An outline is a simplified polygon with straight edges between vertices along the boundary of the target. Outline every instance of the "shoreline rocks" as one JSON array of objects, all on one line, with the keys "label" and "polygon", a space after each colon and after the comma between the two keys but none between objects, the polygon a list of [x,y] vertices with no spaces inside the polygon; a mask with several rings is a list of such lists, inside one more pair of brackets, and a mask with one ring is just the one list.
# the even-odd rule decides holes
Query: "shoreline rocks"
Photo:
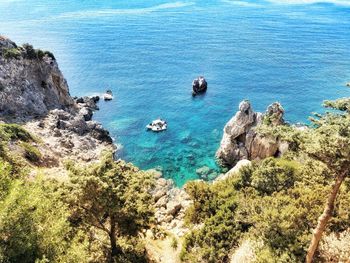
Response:
[{"label": "shoreline rocks", "polygon": [[286,151],[286,146],[273,137],[262,136],[256,132],[256,128],[264,122],[265,124],[275,126],[284,124],[283,116],[284,114],[284,109],[277,101],[269,106],[264,114],[254,111],[249,100],[244,100],[239,105],[239,109],[235,115],[224,127],[224,133],[218,150],[216,154],[217,159],[223,166],[232,167],[239,161],[243,159],[253,160],[256,159],[263,159],[272,156],[279,156],[281,153]]}]

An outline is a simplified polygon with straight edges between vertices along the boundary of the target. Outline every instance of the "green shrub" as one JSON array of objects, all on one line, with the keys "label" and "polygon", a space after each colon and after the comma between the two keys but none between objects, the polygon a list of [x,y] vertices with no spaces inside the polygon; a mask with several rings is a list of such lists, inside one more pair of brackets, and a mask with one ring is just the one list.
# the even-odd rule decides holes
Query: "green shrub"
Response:
[{"label": "green shrub", "polygon": [[56,60],[54,55],[52,55],[54,54],[49,51],[45,51],[44,54],[49,57],[53,60]]},{"label": "green shrub", "polygon": [[23,44],[23,48],[25,49],[26,53],[25,58],[30,59],[37,59],[37,55],[36,51],[33,47],[32,45],[28,44]]},{"label": "green shrub", "polygon": [[25,57],[26,59],[30,59],[32,60],[37,59],[41,60],[46,56],[50,57],[51,59],[55,60],[55,59],[54,55],[50,52],[48,51],[44,51],[40,49],[34,49],[32,45],[28,44],[23,44],[23,47],[25,51]]},{"label": "green shrub", "polygon": [[19,49],[17,48],[6,48],[8,49],[4,49],[3,54],[3,56],[7,59],[19,59],[21,55],[21,53]]},{"label": "green shrub", "polygon": [[32,162],[38,162],[41,158],[41,154],[39,150],[34,146],[29,143],[23,142],[19,145],[23,148],[24,152],[24,157],[28,160]]},{"label": "green shrub", "polygon": [[35,141],[35,140],[31,134],[24,129],[24,128],[17,124],[0,124],[0,139],[3,141],[16,140],[20,140],[26,142],[31,141]]},{"label": "green shrub", "polygon": [[178,240],[174,237],[173,237],[171,242],[171,246],[175,251],[178,247]]}]

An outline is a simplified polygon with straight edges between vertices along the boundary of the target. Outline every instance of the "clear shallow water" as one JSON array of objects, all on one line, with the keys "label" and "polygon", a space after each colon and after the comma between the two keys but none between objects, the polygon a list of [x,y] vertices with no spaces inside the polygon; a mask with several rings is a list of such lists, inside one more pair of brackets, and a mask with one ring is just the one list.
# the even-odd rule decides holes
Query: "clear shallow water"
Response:
[{"label": "clear shallow water", "polygon": [[[206,166],[218,171],[214,158],[215,152],[219,145],[223,127],[236,111],[240,100],[247,98],[251,100],[256,111],[264,111],[267,105],[277,100],[285,106],[287,119],[292,122],[306,122],[311,112],[322,111],[321,104],[323,100],[350,95],[350,90],[344,87],[345,82],[350,80],[350,3],[345,0],[342,5],[327,3],[295,5],[285,4],[278,1],[192,1],[140,0],[128,1],[86,0],[82,1],[0,0],[0,33],[19,43],[29,42],[38,47],[53,51],[69,84],[72,96],[91,95],[112,88],[116,99],[107,103],[101,102],[94,118],[103,124],[123,147],[119,155],[145,169],[161,166],[166,177],[173,178],[179,186],[188,180],[198,178],[195,169]],[[191,95],[191,81],[198,75],[204,75],[209,83],[207,95],[193,99]],[[158,117],[168,120],[169,128],[165,133],[156,134],[144,131],[145,124]]]}]

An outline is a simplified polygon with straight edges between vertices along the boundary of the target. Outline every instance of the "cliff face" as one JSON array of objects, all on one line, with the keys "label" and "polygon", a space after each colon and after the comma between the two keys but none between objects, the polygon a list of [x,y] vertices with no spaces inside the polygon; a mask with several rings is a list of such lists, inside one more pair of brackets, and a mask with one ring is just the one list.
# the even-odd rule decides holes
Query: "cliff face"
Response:
[{"label": "cliff face", "polygon": [[75,100],[70,96],[67,82],[63,76],[52,53],[34,49],[29,43],[20,47],[10,40],[0,36],[0,121],[19,123],[43,142],[38,146],[44,154],[45,164],[59,168],[63,166],[63,160],[67,158],[85,162],[98,160],[102,151],[107,150],[113,151],[114,147],[109,132],[98,123],[92,120],[93,111],[98,109],[97,105],[98,97],[90,98],[86,97]]},{"label": "cliff face", "polygon": [[0,116],[11,116],[15,117],[22,116],[42,116],[48,113],[49,110],[56,109],[68,109],[73,107],[74,103],[73,99],[70,97],[67,83],[59,69],[57,63],[52,54],[38,50],[34,50],[30,45],[26,45],[19,47],[13,42],[5,38],[0,36]]}]

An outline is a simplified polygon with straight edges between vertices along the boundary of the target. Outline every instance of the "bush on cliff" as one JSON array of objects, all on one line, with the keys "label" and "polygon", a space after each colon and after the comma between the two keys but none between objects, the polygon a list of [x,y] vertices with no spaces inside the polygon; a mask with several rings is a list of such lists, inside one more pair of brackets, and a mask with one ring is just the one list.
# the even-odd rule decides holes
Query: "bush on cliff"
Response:
[{"label": "bush on cliff", "polygon": [[[11,178],[10,172],[5,173],[1,173],[0,180],[1,191],[0,200],[0,262],[35,262],[39,260],[45,259],[49,262],[87,262],[87,247],[85,241],[86,237],[81,235],[74,229],[70,225],[68,220],[69,212],[66,205],[61,201],[59,193],[55,189],[55,184],[38,178],[33,181],[29,181],[24,179],[15,179]],[[4,167],[4,163],[0,161],[0,168]],[[11,169],[5,165],[5,170],[9,171]],[[75,250],[79,250],[79,253],[74,253]]]},{"label": "bush on cliff", "polygon": [[21,53],[19,49],[17,48],[8,48],[3,50],[3,54],[4,58],[9,59],[19,59],[21,55]]}]

